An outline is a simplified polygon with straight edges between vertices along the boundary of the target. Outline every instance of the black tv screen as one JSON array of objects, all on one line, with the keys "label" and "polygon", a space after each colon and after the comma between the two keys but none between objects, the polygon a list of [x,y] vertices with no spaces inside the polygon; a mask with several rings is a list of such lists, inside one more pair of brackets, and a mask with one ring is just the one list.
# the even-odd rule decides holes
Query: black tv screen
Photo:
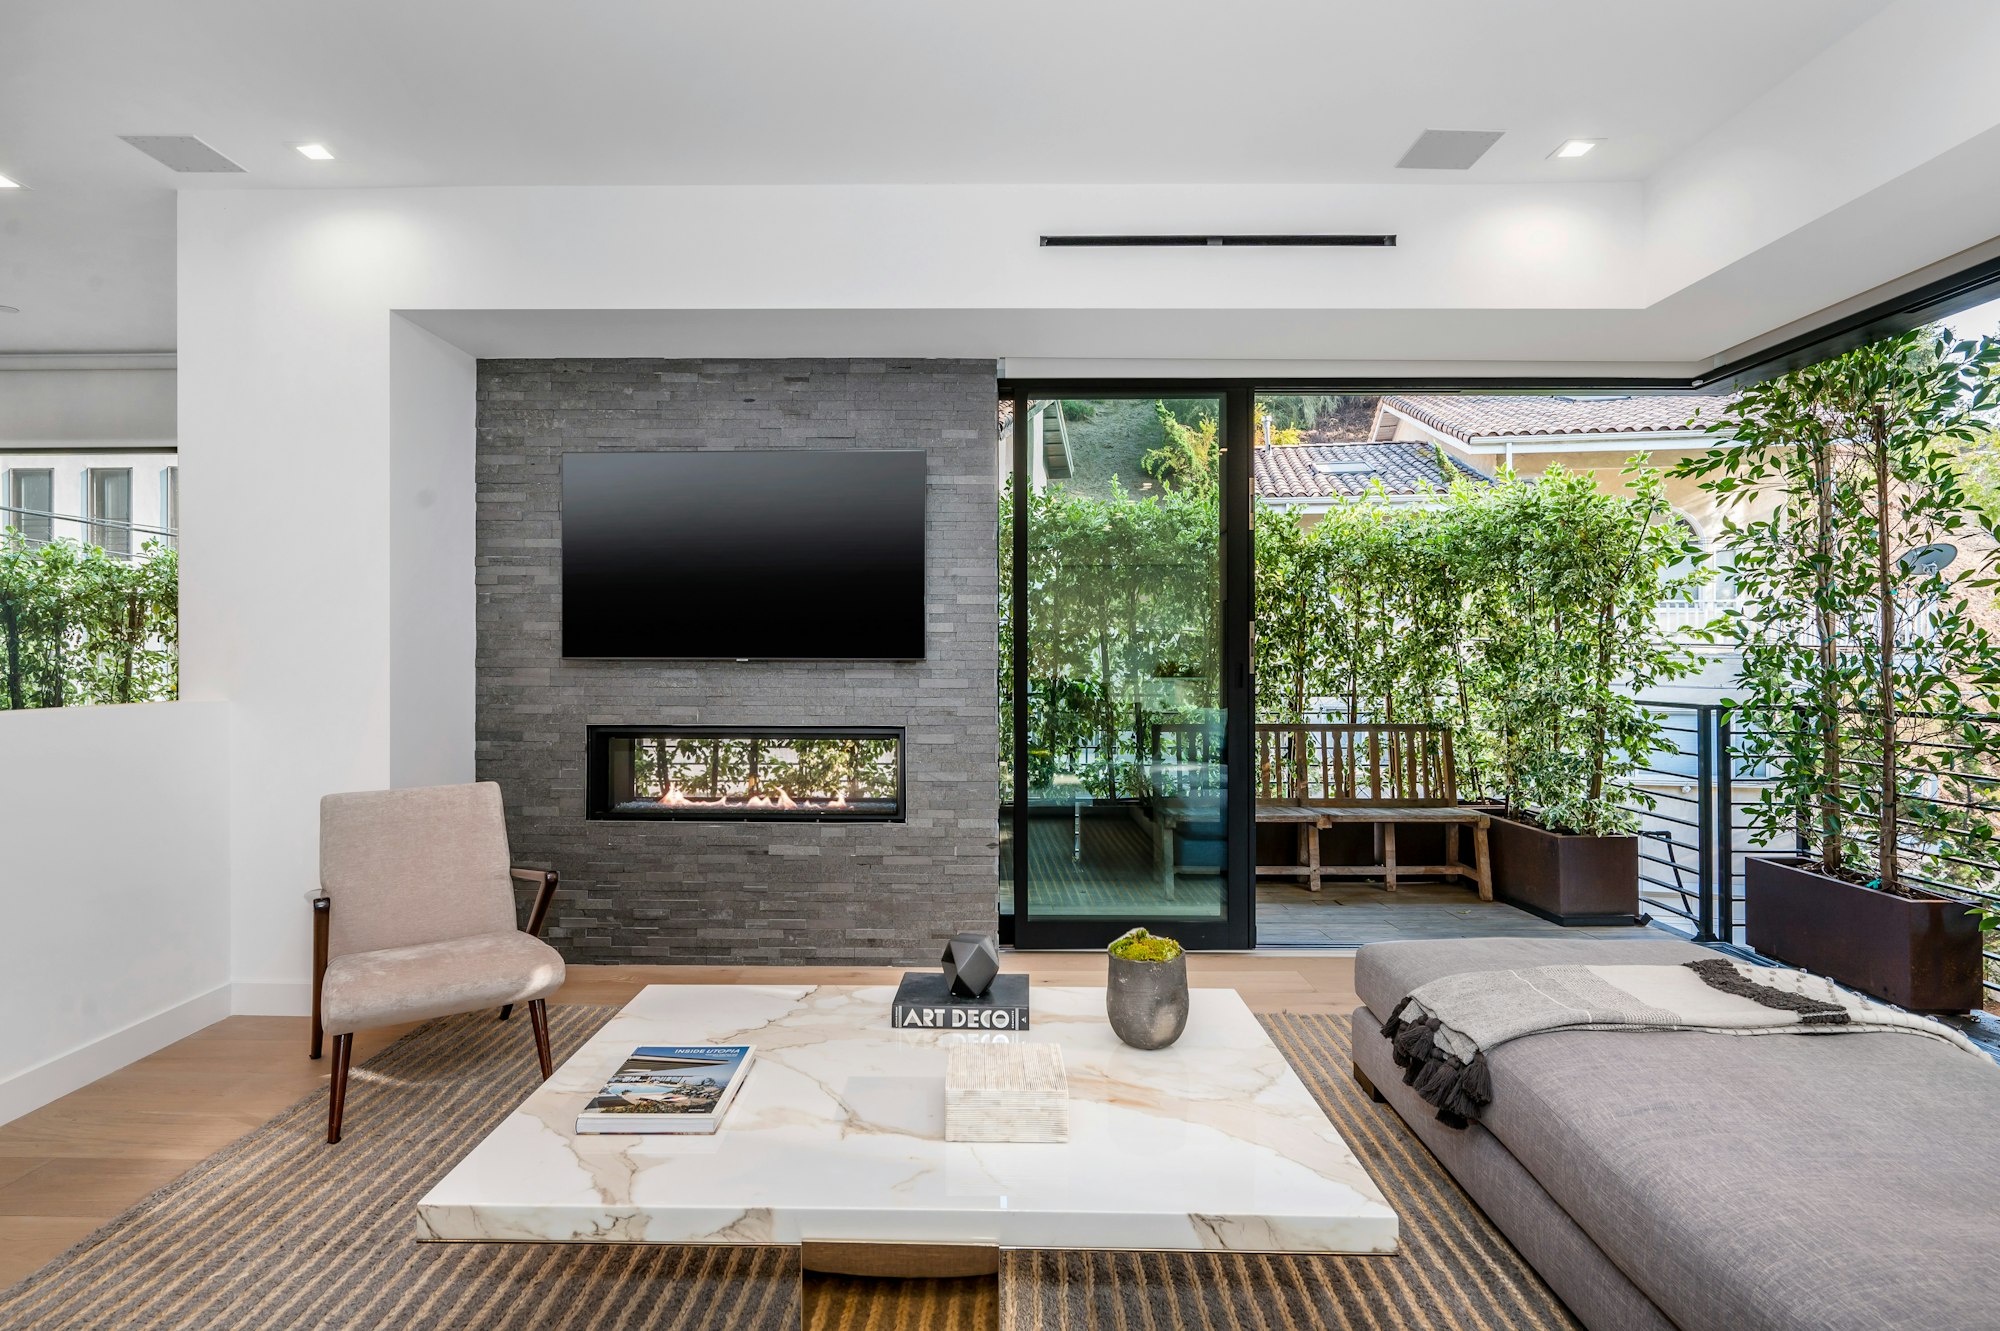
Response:
[{"label": "black tv screen", "polygon": [[925,456],[921,451],[837,450],[565,453],[562,476],[562,655],[573,658],[797,659],[915,660],[924,657],[924,546]]}]

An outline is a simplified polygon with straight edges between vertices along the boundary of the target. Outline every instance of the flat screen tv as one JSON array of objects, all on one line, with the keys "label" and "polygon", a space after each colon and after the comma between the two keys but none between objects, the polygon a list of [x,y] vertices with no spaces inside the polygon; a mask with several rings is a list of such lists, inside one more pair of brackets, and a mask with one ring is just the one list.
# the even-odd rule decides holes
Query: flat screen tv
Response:
[{"label": "flat screen tv", "polygon": [[562,636],[564,657],[763,660],[915,660],[924,657],[925,454],[918,450],[567,452],[562,463]]}]

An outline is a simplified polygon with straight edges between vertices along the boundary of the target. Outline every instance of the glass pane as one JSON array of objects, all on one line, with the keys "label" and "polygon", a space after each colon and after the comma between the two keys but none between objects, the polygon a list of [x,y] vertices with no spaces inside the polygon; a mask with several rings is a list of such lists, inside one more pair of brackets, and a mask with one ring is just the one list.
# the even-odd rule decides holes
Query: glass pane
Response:
[{"label": "glass pane", "polygon": [[900,819],[903,813],[902,732],[877,730],[808,733],[690,728],[592,728],[590,738],[591,786],[598,794],[591,811],[592,817],[704,818],[737,817],[823,821]]},{"label": "glass pane", "polygon": [[45,469],[14,471],[14,491],[11,501],[12,507],[24,511],[13,514],[14,524],[26,539],[34,543],[46,542],[53,537],[53,471]]},{"label": "glass pane", "polygon": [[1037,401],[1029,403],[1028,568],[1028,776],[1023,819],[1029,844],[1029,905],[1034,917],[1221,918],[1226,901],[1225,722],[1221,690],[1220,399]]},{"label": "glass pane", "polygon": [[102,520],[93,526],[91,541],[114,555],[129,553],[131,547],[130,518],[130,488],[131,474],[128,469],[93,469],[90,473],[92,518]]}]

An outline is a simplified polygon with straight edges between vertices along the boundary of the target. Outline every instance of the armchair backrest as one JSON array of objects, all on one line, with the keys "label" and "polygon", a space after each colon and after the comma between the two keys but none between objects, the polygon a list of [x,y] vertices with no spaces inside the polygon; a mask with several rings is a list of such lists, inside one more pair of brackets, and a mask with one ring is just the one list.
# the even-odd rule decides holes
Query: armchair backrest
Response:
[{"label": "armchair backrest", "polygon": [[500,789],[494,782],[326,795],[321,802],[320,880],[330,898],[329,956],[337,956],[506,931],[519,927],[509,874],[510,856]]}]

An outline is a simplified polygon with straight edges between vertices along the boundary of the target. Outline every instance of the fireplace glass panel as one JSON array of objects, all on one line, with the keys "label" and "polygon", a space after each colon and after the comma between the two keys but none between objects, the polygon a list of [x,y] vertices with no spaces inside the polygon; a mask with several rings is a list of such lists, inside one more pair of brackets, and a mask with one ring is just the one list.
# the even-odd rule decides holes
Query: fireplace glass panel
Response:
[{"label": "fireplace glass panel", "polygon": [[900,821],[903,816],[902,730],[894,729],[592,727],[590,731],[590,814],[591,818],[655,820]]}]

